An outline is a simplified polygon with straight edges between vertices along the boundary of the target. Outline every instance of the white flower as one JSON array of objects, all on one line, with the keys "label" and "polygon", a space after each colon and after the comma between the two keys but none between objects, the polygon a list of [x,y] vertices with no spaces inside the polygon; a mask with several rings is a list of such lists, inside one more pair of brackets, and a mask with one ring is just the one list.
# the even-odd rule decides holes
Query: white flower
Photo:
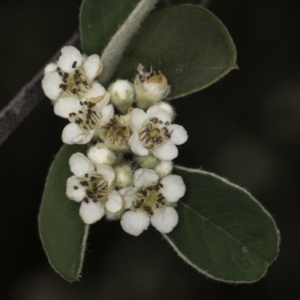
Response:
[{"label": "white flower", "polygon": [[72,46],[64,46],[61,51],[61,55],[56,63],[52,63],[46,66],[45,71],[45,75],[42,81],[42,87],[47,97],[54,101],[58,100],[61,97],[69,97],[82,98],[87,91],[91,88],[92,82],[102,71],[102,63],[99,56],[95,54],[88,57],[82,56],[78,49]]},{"label": "white flower", "polygon": [[130,149],[128,143],[128,141],[132,133],[130,126],[130,122],[131,110],[125,115],[111,115],[107,117],[105,121],[101,127],[98,133],[100,137],[106,145],[108,147],[113,150],[121,151]]},{"label": "white flower", "polygon": [[146,169],[138,169],[134,175],[134,187],[127,187],[119,190],[120,194],[122,194],[126,202],[125,209],[131,209],[124,213],[121,219],[121,225],[124,231],[132,235],[137,236],[147,229],[150,223],[159,231],[163,233],[167,233],[171,232],[178,222],[178,215],[176,211],[173,207],[176,203],[185,193],[186,187],[181,177],[177,175],[168,175],[160,181],[158,176],[155,171]]},{"label": "white flower", "polygon": [[109,101],[109,95],[107,92],[105,96],[101,101],[97,103],[93,103],[88,99],[80,101],[73,98],[63,98],[59,99],[55,105],[56,113],[61,116],[65,116],[69,115],[68,119],[72,123],[66,125],[62,133],[62,139],[64,143],[69,144],[85,144],[89,142],[97,132],[103,123],[104,123],[113,116],[114,110],[112,105],[107,105]]},{"label": "white flower", "polygon": [[172,160],[178,156],[178,148],[174,145],[180,145],[187,141],[188,136],[186,131],[182,126],[175,124],[171,124],[172,116],[165,110],[156,105],[151,107],[145,113],[143,110],[136,108],[131,113],[131,120],[130,125],[133,133],[128,142],[131,149],[134,153],[140,156],[145,156],[152,152],[155,157],[161,160]]},{"label": "white flower", "polygon": [[139,108],[146,109],[152,105],[166,98],[170,91],[170,88],[167,81],[166,77],[159,71],[157,75],[153,68],[152,64],[149,71],[142,65],[138,63],[136,70],[136,77],[134,82],[134,86],[137,100],[137,105]]},{"label": "white flower", "polygon": [[110,218],[119,217],[123,210],[125,203],[123,198],[114,188],[115,173],[112,167],[104,164],[95,166],[86,156],[81,153],[75,153],[70,158],[69,162],[71,170],[74,175],[68,178],[66,192],[68,198],[77,202],[81,202],[79,213],[84,223],[91,224],[99,220],[106,214],[110,216]]}]

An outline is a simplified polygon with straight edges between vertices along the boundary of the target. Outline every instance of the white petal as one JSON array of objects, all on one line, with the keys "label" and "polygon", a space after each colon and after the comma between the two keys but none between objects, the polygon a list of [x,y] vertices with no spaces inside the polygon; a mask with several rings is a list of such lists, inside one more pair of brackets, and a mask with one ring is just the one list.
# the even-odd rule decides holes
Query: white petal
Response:
[{"label": "white petal", "polygon": [[170,123],[172,119],[172,115],[168,112],[165,110],[160,108],[159,105],[155,105],[151,107],[147,110],[147,117],[148,119],[157,118],[165,123],[165,122],[169,122]]},{"label": "white petal", "polygon": [[144,123],[145,123],[147,119],[147,115],[146,114],[142,109],[136,108],[131,112],[131,116],[130,125],[132,130],[135,131],[140,131],[140,129]]},{"label": "white petal", "polygon": [[47,65],[44,70],[44,74],[45,74],[56,71],[57,69],[57,64],[55,63],[51,63]]},{"label": "white petal", "polygon": [[44,77],[42,81],[42,87],[44,92],[49,99],[53,100],[57,100],[59,96],[62,91],[63,90],[59,87],[62,82],[62,80],[58,73],[56,72],[50,72],[52,73],[47,73]]},{"label": "white petal", "polygon": [[134,185],[139,188],[142,187],[146,187],[154,184],[158,182],[159,177],[155,171],[147,169],[145,169],[139,168],[134,174]]},{"label": "white petal", "polygon": [[110,165],[102,164],[97,166],[97,173],[103,176],[103,177],[107,182],[109,186],[111,185],[115,178],[115,174],[114,170]]},{"label": "white petal", "polygon": [[178,222],[178,214],[176,210],[172,207],[165,206],[155,210],[153,215],[151,218],[151,223],[156,229],[162,233],[167,233],[171,232]]},{"label": "white petal", "polygon": [[67,186],[66,193],[68,198],[77,202],[78,202],[82,201],[85,195],[85,190],[78,180],[75,176],[72,176],[68,178],[67,182]]},{"label": "white petal", "polygon": [[106,106],[101,110],[102,117],[101,120],[101,124],[102,126],[110,121],[111,119],[114,115],[114,110],[113,105],[110,104]]},{"label": "white petal", "polygon": [[171,137],[170,141],[175,144],[178,145],[180,145],[186,142],[188,138],[187,132],[182,125],[172,124],[168,126],[169,133],[172,130]]},{"label": "white petal", "polygon": [[95,130],[91,130],[90,132],[86,133],[84,133],[81,135],[76,136],[73,140],[73,143],[76,144],[85,144],[91,141],[91,140],[94,135]]},{"label": "white petal", "polygon": [[101,73],[103,66],[102,61],[101,63],[100,57],[96,54],[94,54],[90,56],[84,61],[83,67],[85,72],[86,77],[91,81]]},{"label": "white petal", "polygon": [[131,187],[126,187],[119,190],[118,191],[123,197],[125,201],[125,204],[124,209],[128,209],[132,207],[132,203],[135,199],[136,193],[138,189],[139,188]]},{"label": "white petal", "polygon": [[108,196],[108,200],[105,205],[106,210],[112,213],[117,213],[123,209],[125,202],[121,195],[116,191],[114,189]]},{"label": "white petal", "polygon": [[156,167],[155,166],[155,171],[157,172],[160,177],[164,177],[169,174],[170,174],[173,168],[173,164],[172,161],[160,161]]},{"label": "white petal", "polygon": [[70,168],[73,173],[76,177],[85,177],[85,174],[89,174],[93,172],[94,168],[94,167],[91,163],[86,156],[79,152],[77,152],[70,157],[69,162]]},{"label": "white petal", "polygon": [[79,125],[75,123],[70,123],[64,127],[62,134],[62,139],[64,143],[69,144],[85,144],[89,142],[92,138],[94,133],[94,130],[91,131],[87,134],[84,133]]},{"label": "white petal", "polygon": [[149,154],[149,150],[144,147],[142,143],[139,139],[139,136],[137,132],[133,132],[133,133],[128,141],[128,143],[132,151],[136,154],[140,156],[145,156]]},{"label": "white petal", "polygon": [[172,106],[169,104],[163,101],[161,103],[160,101],[157,105],[159,108],[164,110],[170,114],[172,120],[173,120],[175,116],[175,112]]},{"label": "white petal", "polygon": [[178,156],[178,150],[177,148],[172,142],[168,141],[167,142],[160,146],[152,150],[154,156],[161,160],[172,160]]},{"label": "white petal", "polygon": [[140,211],[128,211],[123,214],[123,215],[121,219],[121,225],[124,231],[134,236],[136,236],[140,235],[143,231],[147,229],[150,223],[150,220],[148,216],[144,213]]},{"label": "white petal", "polygon": [[105,210],[102,204],[98,202],[89,201],[89,203],[87,203],[83,201],[81,204],[79,212],[80,216],[85,224],[92,224],[96,222],[102,218],[104,216]]},{"label": "white petal", "polygon": [[96,98],[100,96],[103,96],[106,92],[105,88],[99,83],[95,82],[92,86],[91,89],[88,90],[85,96],[86,99],[92,98]]},{"label": "white petal", "polygon": [[61,98],[55,103],[54,108],[54,113],[59,116],[63,118],[70,118],[70,113],[78,113],[78,112],[81,108],[80,101],[77,99],[72,97],[68,97],[66,98]]},{"label": "white petal", "polygon": [[176,202],[181,198],[182,198],[185,193],[186,189],[186,187],[183,181],[181,176],[171,174],[161,179],[161,183],[164,187],[160,188],[160,192],[161,192],[168,202]]},{"label": "white petal", "polygon": [[62,53],[58,60],[57,65],[59,67],[65,72],[70,73],[70,72],[75,70],[76,69],[72,67],[73,63],[76,62],[76,68],[80,67],[80,66],[82,62],[82,56],[79,50],[72,46],[66,46],[61,49],[61,53]]}]

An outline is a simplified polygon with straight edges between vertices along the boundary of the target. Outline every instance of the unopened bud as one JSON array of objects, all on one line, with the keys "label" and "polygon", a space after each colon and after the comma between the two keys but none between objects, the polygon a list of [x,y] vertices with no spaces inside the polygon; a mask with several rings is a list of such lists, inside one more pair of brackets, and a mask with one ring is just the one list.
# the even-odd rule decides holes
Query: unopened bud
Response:
[{"label": "unopened bud", "polygon": [[130,166],[126,164],[121,165],[117,166],[113,169],[115,169],[116,178],[115,182],[116,186],[121,187],[119,188],[127,187],[131,185],[132,185],[133,179],[133,172]]},{"label": "unopened bud", "polygon": [[161,161],[156,165],[155,169],[156,173],[162,178],[166,176],[171,173],[172,169],[173,169],[173,165],[172,161]]},{"label": "unopened bud", "polygon": [[127,111],[130,106],[131,108],[134,98],[134,91],[133,84],[131,83],[127,80],[117,80],[117,81],[113,83],[110,85],[108,90],[111,96],[111,101],[116,108],[122,113],[125,114]]},{"label": "unopened bud", "polygon": [[91,147],[90,147],[87,153],[88,158],[96,165],[107,164],[111,165],[115,163],[116,159],[116,157],[115,153],[108,148],[104,143],[98,143]]},{"label": "unopened bud", "polygon": [[136,156],[136,160],[140,167],[147,169],[154,169],[157,164],[159,161],[154,155],[150,154],[146,156]]}]

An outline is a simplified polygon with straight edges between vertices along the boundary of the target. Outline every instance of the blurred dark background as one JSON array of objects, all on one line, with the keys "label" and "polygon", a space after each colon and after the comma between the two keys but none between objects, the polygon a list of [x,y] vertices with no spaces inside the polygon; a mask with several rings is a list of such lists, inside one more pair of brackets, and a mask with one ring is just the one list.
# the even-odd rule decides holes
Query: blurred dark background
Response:
[{"label": "blurred dark background", "polygon": [[[189,133],[189,141],[181,147],[177,163],[188,167],[199,168],[214,172],[248,189],[267,209],[274,216],[282,235],[280,255],[262,280],[251,285],[228,285],[205,278],[183,262],[155,230],[150,229],[138,239],[123,233],[118,222],[110,223],[103,220],[92,227],[81,283],[70,284],[62,279],[49,266],[38,236],[37,217],[44,183],[50,163],[61,146],[60,135],[64,121],[54,116],[50,103],[47,99],[43,100],[0,148],[1,234],[1,254],[0,269],[1,299],[17,300],[104,299],[146,299],[289,299],[300,293],[299,224],[300,196],[300,37],[299,1],[241,1],[237,0],[225,1],[215,0],[207,7],[222,20],[230,32],[237,47],[239,71],[233,71],[219,82],[204,90],[185,98],[172,101],[178,113],[176,123],[184,125]],[[4,107],[20,89],[51,57],[78,27],[78,14],[81,0],[31,0],[1,1],[0,8],[1,65],[0,72],[0,108]]]}]

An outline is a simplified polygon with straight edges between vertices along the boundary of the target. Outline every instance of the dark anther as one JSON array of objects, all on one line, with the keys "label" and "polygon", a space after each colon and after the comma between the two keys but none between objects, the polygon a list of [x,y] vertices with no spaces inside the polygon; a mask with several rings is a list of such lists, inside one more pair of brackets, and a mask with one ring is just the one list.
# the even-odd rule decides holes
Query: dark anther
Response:
[{"label": "dark anther", "polygon": [[80,100],[80,105],[84,105],[83,104]]},{"label": "dark anther", "polygon": [[68,116],[73,117],[71,116],[76,116],[76,113],[73,112],[68,114],[70,115]]},{"label": "dark anther", "polygon": [[77,111],[81,114],[83,114],[83,112],[81,110]]},{"label": "dark anther", "polygon": [[88,174],[87,172],[85,175],[85,176],[87,179],[89,175]]},{"label": "dark anther", "polygon": [[77,190],[78,188],[78,186],[74,186],[74,190]]},{"label": "dark anther", "polygon": [[83,84],[85,85],[89,85],[88,84],[86,80],[83,80]]},{"label": "dark anther", "polygon": [[62,69],[59,67],[57,67],[57,71],[60,71]]},{"label": "dark anther", "polygon": [[69,74],[68,73],[64,73],[64,76],[63,76],[65,79],[68,78]]},{"label": "dark anther", "polygon": [[93,176],[89,179],[92,181],[93,181],[97,178]]},{"label": "dark anther", "polygon": [[60,84],[59,87],[63,89],[65,91],[67,89],[67,85],[63,84]]},{"label": "dark anther", "polygon": [[78,61],[74,61],[72,65],[72,68],[76,68],[77,62]]},{"label": "dark anther", "polygon": [[88,197],[87,199],[86,196],[83,200],[84,202],[89,203]]},{"label": "dark anther", "polygon": [[61,76],[63,76],[63,73],[60,71],[57,73]]},{"label": "dark anther", "polygon": [[79,183],[83,186],[88,186],[88,181],[82,181]]},{"label": "dark anther", "polygon": [[62,82],[67,83],[67,80],[65,79],[62,80],[64,81]]},{"label": "dark anther", "polygon": [[78,81],[76,81],[75,84],[78,85],[80,84],[80,80]]}]

